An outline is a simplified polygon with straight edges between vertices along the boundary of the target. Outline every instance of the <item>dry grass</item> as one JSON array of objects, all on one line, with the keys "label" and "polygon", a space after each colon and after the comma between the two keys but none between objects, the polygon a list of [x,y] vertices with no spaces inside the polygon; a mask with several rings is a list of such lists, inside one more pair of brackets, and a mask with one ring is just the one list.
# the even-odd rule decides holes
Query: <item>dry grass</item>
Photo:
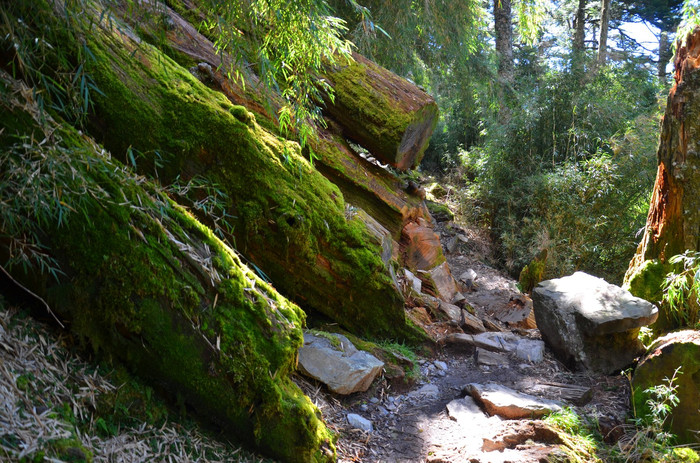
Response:
[{"label": "dry grass", "polygon": [[83,361],[68,351],[65,337],[54,335],[33,319],[18,315],[17,310],[4,308],[0,297],[0,461],[7,462],[32,461],[81,461],[133,463],[142,462],[259,462],[268,461],[240,449],[212,439],[199,431],[187,428],[175,422],[167,422],[158,427],[146,424],[135,427],[124,427],[113,433],[98,432],[99,413],[97,405],[101,395],[114,393],[118,388],[99,372],[95,366]]}]

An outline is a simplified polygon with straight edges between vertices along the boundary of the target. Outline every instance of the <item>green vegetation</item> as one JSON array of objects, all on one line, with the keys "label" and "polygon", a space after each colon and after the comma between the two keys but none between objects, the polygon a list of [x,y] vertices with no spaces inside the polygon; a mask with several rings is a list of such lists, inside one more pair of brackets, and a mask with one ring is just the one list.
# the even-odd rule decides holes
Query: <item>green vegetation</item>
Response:
[{"label": "green vegetation", "polygon": [[668,262],[680,270],[669,272],[663,285],[663,302],[671,321],[675,327],[684,327],[699,330],[700,324],[700,252],[687,251],[684,253],[670,258]]}]

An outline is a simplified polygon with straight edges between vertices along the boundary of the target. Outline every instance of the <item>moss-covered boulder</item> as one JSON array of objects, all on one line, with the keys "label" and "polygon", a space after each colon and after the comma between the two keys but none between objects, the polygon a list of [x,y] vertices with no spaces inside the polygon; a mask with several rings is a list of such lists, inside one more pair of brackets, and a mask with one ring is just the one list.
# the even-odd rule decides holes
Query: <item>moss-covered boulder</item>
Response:
[{"label": "moss-covered boulder", "polygon": [[[412,336],[404,320],[402,297],[393,284],[380,258],[381,250],[369,240],[367,231],[361,222],[346,221],[344,200],[340,191],[313,168],[303,157],[297,144],[280,138],[258,126],[254,115],[242,107],[233,105],[224,95],[205,86],[188,71],[150,45],[136,40],[135,33],[126,26],[109,27],[104,20],[86,31],[85,38],[93,56],[88,68],[102,94],[95,96],[95,116],[90,130],[118,157],[137,152],[154,164],[158,155],[168,160],[160,172],[161,180],[200,176],[224,192],[228,216],[222,220],[232,229],[231,242],[270,278],[275,287],[301,305],[321,312],[358,333],[398,337]],[[148,162],[142,168],[150,172]]]},{"label": "moss-covered boulder", "polygon": [[[691,444],[700,444],[700,374],[700,331],[686,330],[669,334],[656,340],[650,347],[636,368],[632,380],[634,409],[638,417],[650,417],[649,399],[655,399],[646,392],[649,388],[661,385],[668,385],[668,379],[675,378],[673,385],[677,387],[675,394],[679,400],[677,406],[672,407],[665,421],[665,427],[677,436],[678,443]],[[656,403],[669,398],[665,393],[662,397],[656,397]]]},{"label": "moss-covered boulder", "polygon": [[[226,436],[252,446],[280,460],[293,462],[332,461],[334,456],[332,438],[321,419],[320,412],[288,377],[296,366],[297,351],[303,340],[304,313],[243,265],[238,255],[157,187],[129,171],[94,142],[71,127],[52,122],[31,99],[35,93],[1,73],[0,78],[0,144],[3,153],[0,174],[0,197],[13,198],[12,209],[3,211],[4,222],[0,226],[0,260],[5,266],[22,251],[31,252],[25,243],[29,236],[40,240],[34,259],[19,260],[25,264],[41,261],[45,268],[58,264],[60,271],[51,276],[27,265],[7,266],[15,278],[42,296],[76,336],[104,357],[123,362],[158,388],[221,427]],[[19,115],[24,125],[12,124]]]}]

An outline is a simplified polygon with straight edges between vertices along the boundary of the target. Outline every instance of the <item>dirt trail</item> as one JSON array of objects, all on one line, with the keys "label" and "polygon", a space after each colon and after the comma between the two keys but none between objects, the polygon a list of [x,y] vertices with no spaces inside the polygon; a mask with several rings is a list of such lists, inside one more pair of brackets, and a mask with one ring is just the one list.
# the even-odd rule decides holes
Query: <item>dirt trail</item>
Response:
[{"label": "dirt trail", "polygon": [[[466,384],[493,382],[524,392],[530,392],[533,385],[546,381],[592,387],[593,399],[577,411],[600,420],[603,433],[623,422],[628,411],[628,393],[627,380],[621,376],[597,377],[569,371],[546,351],[544,361],[537,365],[509,356],[507,363],[495,366],[481,366],[477,364],[473,350],[453,347],[438,348],[434,357],[421,359],[421,378],[408,388],[389,384],[383,379],[366,392],[345,397],[334,396],[318,385],[306,384],[305,389],[321,408],[330,427],[340,432],[339,454],[341,462],[510,462],[517,463],[544,461],[551,452],[561,452],[550,434],[538,431],[538,424],[530,420],[504,420],[486,415],[473,419],[456,421],[449,416],[446,407],[451,401],[464,397]],[[472,235],[466,246],[446,255],[455,277],[468,268],[477,272],[477,291],[464,295],[480,316],[493,316],[513,307],[509,300],[519,294],[514,281],[482,262],[487,248],[471,230],[461,229],[462,234]],[[347,413],[356,413],[372,421],[374,429],[371,433],[352,429],[347,420]],[[531,337],[539,337],[538,330],[518,331]],[[439,226],[443,241],[451,231]]]}]

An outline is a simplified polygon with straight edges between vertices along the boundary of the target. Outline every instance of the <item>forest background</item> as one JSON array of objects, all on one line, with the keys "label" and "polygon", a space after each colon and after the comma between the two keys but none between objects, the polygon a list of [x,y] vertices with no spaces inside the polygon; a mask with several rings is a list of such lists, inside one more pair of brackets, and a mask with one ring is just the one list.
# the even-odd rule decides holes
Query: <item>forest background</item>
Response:
[{"label": "forest background", "polygon": [[[442,115],[421,167],[425,171],[446,175],[462,186],[460,199],[464,213],[491,229],[498,263],[516,278],[523,267],[537,258],[546,261],[543,278],[558,277],[581,269],[619,284],[642,234],[655,174],[659,124],[670,84],[670,63],[674,37],[684,12],[691,17],[694,6],[680,1],[584,1],[494,0],[488,3],[472,0],[449,2],[430,0],[421,2],[381,0],[362,2],[363,7],[344,0],[335,0],[332,7],[348,23],[348,36],[362,53],[421,86],[437,99]],[[636,32],[642,29],[652,43]]]}]

